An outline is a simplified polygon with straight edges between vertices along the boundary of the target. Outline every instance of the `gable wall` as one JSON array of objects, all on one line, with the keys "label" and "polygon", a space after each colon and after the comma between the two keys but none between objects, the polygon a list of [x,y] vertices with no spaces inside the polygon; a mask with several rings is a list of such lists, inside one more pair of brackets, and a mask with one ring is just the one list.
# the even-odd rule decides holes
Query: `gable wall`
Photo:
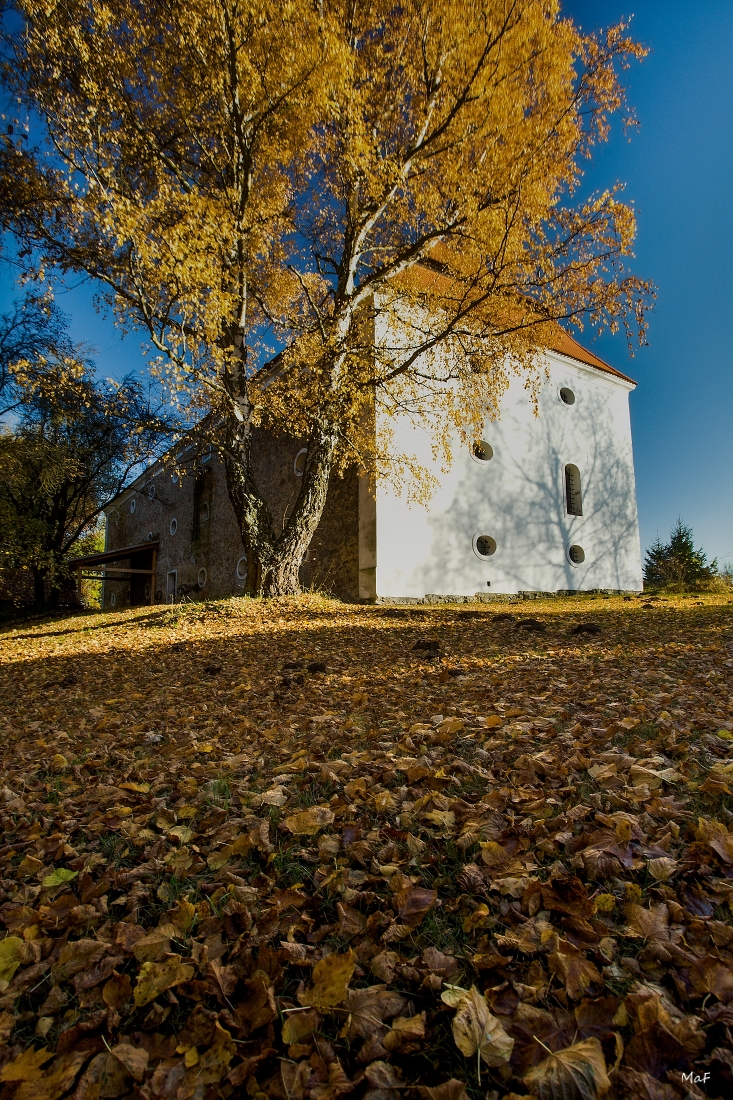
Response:
[{"label": "gable wall", "polygon": [[[522,590],[544,591],[606,589],[641,590],[641,564],[628,398],[630,384],[548,352],[549,379],[541,387],[538,419],[520,380],[514,380],[501,402],[501,419],[485,424],[483,437],[494,450],[489,462],[478,462],[456,436],[453,468],[443,475],[431,454],[428,433],[411,425],[406,418],[395,423],[397,445],[407,453],[414,453],[437,476],[440,486],[427,508],[409,504],[382,481],[377,490],[377,551],[376,586],[379,597],[422,597],[427,594],[515,593]],[[583,516],[567,515],[563,469],[568,462],[577,465],[582,478]],[[496,553],[484,560],[474,553],[475,536],[489,534],[497,543]],[[567,552],[570,545],[582,545],[586,559],[581,565],[572,565]],[[558,398],[561,386],[569,386],[577,396],[570,408]]]}]

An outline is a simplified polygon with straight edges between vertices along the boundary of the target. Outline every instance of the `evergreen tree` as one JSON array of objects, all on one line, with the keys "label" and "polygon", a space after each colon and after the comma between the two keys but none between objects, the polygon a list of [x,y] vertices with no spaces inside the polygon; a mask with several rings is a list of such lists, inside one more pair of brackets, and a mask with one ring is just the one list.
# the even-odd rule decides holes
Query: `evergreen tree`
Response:
[{"label": "evergreen tree", "polygon": [[664,545],[658,537],[647,551],[644,567],[644,584],[650,586],[672,586],[678,588],[692,587],[710,580],[718,574],[717,558],[708,563],[706,554],[702,548],[695,549],[692,527],[683,523],[681,516],[671,531],[669,542]]}]

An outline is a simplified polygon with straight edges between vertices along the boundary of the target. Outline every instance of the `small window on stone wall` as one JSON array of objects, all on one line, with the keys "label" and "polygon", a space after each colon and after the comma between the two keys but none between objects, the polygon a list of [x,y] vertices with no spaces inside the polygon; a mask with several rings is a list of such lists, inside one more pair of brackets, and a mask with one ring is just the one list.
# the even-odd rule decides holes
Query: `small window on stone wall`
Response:
[{"label": "small window on stone wall", "polygon": [[171,536],[175,536],[177,529],[177,520],[178,519],[174,518],[170,520],[169,531]]},{"label": "small window on stone wall", "polygon": [[115,608],[117,602],[116,593],[113,592],[110,597],[110,605]]},{"label": "small window on stone wall", "polygon": [[200,589],[206,586],[207,580],[207,572],[206,568],[201,568],[198,573],[198,585]]},{"label": "small window on stone wall", "polygon": [[247,576],[247,556],[242,556],[238,561],[236,567],[236,576],[238,581],[242,583],[246,582]]},{"label": "small window on stone wall", "polygon": [[130,503],[129,509],[131,514],[134,514],[136,510],[136,499],[133,497]]},{"label": "small window on stone wall", "polygon": [[296,476],[303,476],[305,470],[307,455],[307,449],[301,449],[296,456],[294,462],[294,472]]},{"label": "small window on stone wall", "polygon": [[207,521],[209,518],[210,511],[208,502],[202,502],[200,510],[199,517],[201,521]]}]

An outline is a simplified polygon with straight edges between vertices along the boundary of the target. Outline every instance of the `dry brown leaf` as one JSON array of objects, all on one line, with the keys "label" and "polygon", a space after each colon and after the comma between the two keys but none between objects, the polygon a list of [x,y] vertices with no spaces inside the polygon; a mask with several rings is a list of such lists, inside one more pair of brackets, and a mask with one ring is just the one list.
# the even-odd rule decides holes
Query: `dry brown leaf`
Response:
[{"label": "dry brown leaf", "polygon": [[350,948],[346,953],[329,955],[320,960],[313,969],[313,986],[298,997],[303,1006],[313,1006],[323,1011],[327,1011],[342,1003],[345,999],[350,981],[356,965],[356,956]]},{"label": "dry brown leaf", "polygon": [[113,974],[103,987],[102,994],[105,1003],[115,1009],[120,1009],[132,999],[132,984],[127,974]]},{"label": "dry brown leaf", "polygon": [[52,968],[52,974],[56,982],[62,981],[98,963],[108,950],[107,945],[96,940],[87,938],[68,942],[62,947],[57,960]]},{"label": "dry brown leaf", "polygon": [[608,1076],[602,1046],[596,1038],[591,1038],[551,1054],[524,1076],[523,1081],[538,1100],[593,1100],[609,1091],[611,1082]]},{"label": "dry brown leaf", "polygon": [[147,962],[142,963],[134,991],[134,1002],[136,1006],[140,1007],[150,1002],[166,990],[191,979],[194,973],[194,967],[183,963],[180,955],[170,955],[163,963]]},{"label": "dry brown leaf", "polygon": [[393,1020],[391,1027],[382,1040],[384,1048],[392,1053],[405,1055],[413,1053],[421,1049],[425,1036],[426,1014],[424,1010],[421,1014],[410,1017],[398,1017]]},{"label": "dry brown leaf", "polygon": [[319,1029],[322,1016],[314,1008],[300,1011],[293,1011],[287,1014],[282,1031],[282,1037],[283,1043],[289,1046],[293,1044],[302,1042]]},{"label": "dry brown leaf", "polygon": [[89,1056],[87,1051],[77,1051],[59,1056],[53,1064],[45,1069],[42,1077],[36,1080],[23,1082],[14,1095],[15,1100],[57,1100],[70,1089],[82,1066],[87,1060]]},{"label": "dry brown leaf", "polygon": [[424,1100],[464,1100],[466,1089],[465,1083],[456,1079],[452,1078],[436,1086],[419,1086],[419,1091]]},{"label": "dry brown leaf", "polygon": [[44,1064],[54,1057],[53,1052],[49,1052],[46,1047],[36,1049],[29,1047],[14,1059],[4,1065],[0,1071],[0,1081],[6,1082],[21,1081],[33,1081],[43,1076],[44,1071],[42,1068]]},{"label": "dry brown leaf", "polygon": [[330,807],[322,805],[314,806],[285,818],[283,823],[290,832],[296,835],[314,835],[334,822],[334,814]]},{"label": "dry brown leaf", "polygon": [[19,936],[9,935],[4,938],[0,943],[0,980],[8,982],[13,978],[23,959],[22,950],[24,946],[24,942]]},{"label": "dry brown leaf", "polygon": [[495,1067],[506,1063],[511,1056],[514,1045],[514,1039],[507,1035],[498,1019],[493,1016],[485,999],[474,986],[461,996],[456,1007],[456,1014],[452,1022],[453,1037],[459,1050],[468,1058],[476,1055],[490,1067]]},{"label": "dry brown leaf", "polygon": [[721,960],[707,954],[704,958],[698,960],[690,967],[689,978],[692,988],[700,995],[711,993],[725,1004],[733,998],[733,968]]},{"label": "dry brown leaf", "polygon": [[227,1071],[229,1065],[238,1051],[229,1031],[216,1022],[213,1040],[212,1044],[200,1055],[196,1064],[195,1073],[196,1082],[202,1085],[215,1084],[221,1081]]},{"label": "dry brown leaf", "polygon": [[395,897],[399,919],[406,925],[411,928],[417,927],[430,909],[434,906],[437,899],[437,891],[414,886],[410,886],[398,892]]},{"label": "dry brown leaf", "polygon": [[111,1048],[111,1053],[122,1065],[137,1083],[142,1081],[148,1065],[149,1057],[148,1051],[141,1047],[135,1047],[128,1043],[120,1043]]},{"label": "dry brown leaf", "polygon": [[347,994],[345,1004],[349,1014],[341,1034],[352,1040],[358,1037],[370,1038],[376,1035],[383,1035],[386,1030],[385,1021],[405,1010],[406,1002],[402,995],[394,991],[387,990],[383,984],[362,989],[350,989]]}]

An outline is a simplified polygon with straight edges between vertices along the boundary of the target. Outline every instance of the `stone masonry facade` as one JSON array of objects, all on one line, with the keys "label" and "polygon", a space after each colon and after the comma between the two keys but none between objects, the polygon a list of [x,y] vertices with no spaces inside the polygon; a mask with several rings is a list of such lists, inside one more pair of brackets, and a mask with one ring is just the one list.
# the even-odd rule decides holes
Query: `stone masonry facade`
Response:
[{"label": "stone masonry facade", "polygon": [[[228,492],[224,463],[213,453],[197,453],[192,449],[181,449],[175,456],[175,465],[159,463],[149,469],[106,510],[106,551],[152,543],[157,545],[154,603],[220,598],[244,592],[246,569],[245,553]],[[346,600],[358,600],[360,595],[360,556],[365,554],[364,530],[360,531],[360,500],[364,528],[365,494],[356,469],[350,469],[341,477],[332,477],[324,512],[301,570],[301,587],[320,590]],[[297,441],[273,436],[259,430],[254,449],[258,457],[257,482],[269,505],[276,527],[281,528],[297,498],[299,478],[296,461],[303,448]],[[104,608],[109,609],[151,602],[149,585],[107,578],[104,587]]]}]

